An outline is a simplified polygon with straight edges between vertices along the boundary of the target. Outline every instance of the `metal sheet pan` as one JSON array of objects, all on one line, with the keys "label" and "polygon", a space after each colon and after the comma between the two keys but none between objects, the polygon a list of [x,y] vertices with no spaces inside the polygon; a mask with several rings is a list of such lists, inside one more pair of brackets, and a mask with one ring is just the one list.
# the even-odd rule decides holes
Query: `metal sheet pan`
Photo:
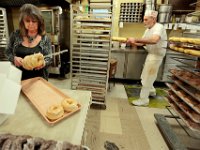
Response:
[{"label": "metal sheet pan", "polygon": [[170,101],[171,106],[177,114],[184,122],[187,126],[189,128],[193,131],[198,134],[200,134],[200,124],[193,122],[180,108],[172,101],[170,97],[168,97],[169,103]]},{"label": "metal sheet pan", "polygon": [[72,116],[72,115],[81,109],[81,105],[79,103],[78,105],[78,109],[68,113],[66,111],[63,116],[56,120],[49,120],[46,116],[47,109],[52,105],[55,104],[61,103],[61,101],[65,98],[71,98],[65,94],[48,82],[42,78],[41,77],[37,77],[35,78],[29,79],[22,81],[22,92],[26,95],[28,99],[38,111],[48,124],[53,125],[59,122],[65,118]]}]

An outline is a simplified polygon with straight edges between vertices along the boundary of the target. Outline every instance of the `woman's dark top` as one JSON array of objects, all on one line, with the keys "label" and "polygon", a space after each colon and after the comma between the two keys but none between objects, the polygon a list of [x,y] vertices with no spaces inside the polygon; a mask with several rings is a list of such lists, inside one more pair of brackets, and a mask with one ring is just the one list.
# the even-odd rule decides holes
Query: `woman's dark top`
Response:
[{"label": "woman's dark top", "polygon": [[[17,56],[18,50],[22,49],[18,47],[22,46],[23,39],[20,34],[20,32],[21,31],[17,30],[10,35],[10,39],[7,47],[5,53],[9,61],[12,61],[10,62],[14,63],[14,57]],[[37,46],[38,48],[36,49],[44,55],[44,56],[52,53],[51,41],[47,35],[43,35],[41,40]],[[45,66],[42,70],[43,75],[41,77],[45,78],[47,81],[48,77],[48,73],[47,69],[48,67],[52,62],[52,57],[48,56],[50,57],[45,57]],[[31,54],[36,53],[35,48],[30,48],[32,52],[33,53]],[[36,71],[37,70],[32,70],[34,71],[29,71],[32,73]],[[19,54],[22,55],[22,54],[23,53]],[[25,57],[25,52],[24,55]],[[25,70],[24,68],[23,71]]]},{"label": "woman's dark top", "polygon": [[[31,48],[23,46],[24,45],[20,45],[16,50],[16,56],[19,57],[23,58],[28,55],[31,55],[35,53],[39,53],[41,50],[41,49],[38,44],[37,46]],[[41,77],[45,78],[44,73],[45,69],[43,68],[39,70],[27,70],[22,67],[19,67],[19,68],[22,72],[22,80],[23,80],[36,77]]]}]

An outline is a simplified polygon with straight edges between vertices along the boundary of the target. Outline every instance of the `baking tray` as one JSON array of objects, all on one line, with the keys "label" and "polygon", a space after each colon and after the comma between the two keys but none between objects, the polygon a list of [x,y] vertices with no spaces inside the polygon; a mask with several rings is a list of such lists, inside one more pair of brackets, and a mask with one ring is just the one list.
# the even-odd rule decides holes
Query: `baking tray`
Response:
[{"label": "baking tray", "polygon": [[177,114],[185,123],[188,127],[190,129],[196,133],[200,134],[200,124],[193,122],[180,108],[176,105],[174,101],[169,98],[171,97],[167,97],[171,107],[172,107]]},{"label": "baking tray", "polygon": [[173,93],[177,94],[175,95],[177,96],[188,105],[197,113],[200,114],[200,109],[199,105],[200,105],[198,102],[193,102],[189,99],[187,98],[189,97],[183,97],[183,95],[181,95],[181,91],[178,91],[174,89],[171,85],[172,84],[167,84],[167,85],[173,92]]},{"label": "baking tray", "polygon": [[192,73],[198,77],[200,77],[200,69],[192,67],[180,66],[178,65],[176,66],[186,71],[188,71]]},{"label": "baking tray", "polygon": [[47,109],[52,105],[55,104],[60,104],[63,99],[66,98],[71,98],[62,92],[57,88],[44,79],[40,77],[36,77],[36,78],[29,79],[22,81],[22,91],[26,96],[28,99],[39,112],[44,119],[45,119],[48,124],[52,125],[70,116],[75,113],[81,109],[81,106],[78,102],[78,109],[77,109],[74,111],[68,113],[66,111],[63,116],[56,120],[49,120],[46,116]]},{"label": "baking tray", "polygon": [[184,101],[177,96],[177,93],[173,94],[170,94],[169,96],[173,101],[186,115],[194,122],[199,124],[200,126],[200,115],[197,113],[186,104],[185,101]]},{"label": "baking tray", "polygon": [[[175,69],[173,69],[169,71],[171,72],[171,73],[180,80],[186,83],[194,88],[198,90],[200,90],[196,85],[190,83],[190,82],[176,74],[177,73],[175,73],[171,71]],[[180,71],[180,70],[179,69],[179,71]],[[182,70],[181,69],[181,71],[182,71]]]},{"label": "baking tray", "polygon": [[173,57],[169,57],[172,59],[185,65],[188,65],[184,67],[192,66],[190,67],[195,67],[196,65],[196,61],[198,60],[189,58],[183,58],[177,57],[171,56]]},{"label": "baking tray", "polygon": [[184,85],[180,84],[180,79],[179,81],[175,80],[174,79],[174,83],[178,86],[184,91],[192,97],[199,102],[200,102],[200,96],[199,98],[196,94],[195,96],[194,93],[199,92],[197,90],[192,87],[188,87],[183,84]]},{"label": "baking tray", "polygon": [[170,43],[183,48],[190,48],[196,50],[200,50],[200,45],[196,44],[189,43],[177,42],[170,42]]}]

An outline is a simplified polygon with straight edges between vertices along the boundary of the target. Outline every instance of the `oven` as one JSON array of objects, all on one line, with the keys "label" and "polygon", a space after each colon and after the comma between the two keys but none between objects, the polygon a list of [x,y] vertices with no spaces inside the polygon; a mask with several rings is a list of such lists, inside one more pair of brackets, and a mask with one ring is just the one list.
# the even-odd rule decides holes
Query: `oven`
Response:
[{"label": "oven", "polygon": [[[49,73],[52,74],[57,74],[61,76],[66,77],[64,76],[70,72],[69,68],[70,68],[69,50],[70,40],[70,29],[69,25],[70,25],[69,15],[70,15],[67,9],[63,9],[59,6],[54,6],[56,7],[39,7],[42,13],[43,17],[45,21],[46,31],[50,38],[51,38],[52,46],[52,53],[59,52],[60,52],[63,53],[58,55],[54,56],[51,57],[53,57],[53,61],[51,66],[49,68]],[[68,50],[69,51],[64,53],[61,52],[65,50],[68,49]]]}]

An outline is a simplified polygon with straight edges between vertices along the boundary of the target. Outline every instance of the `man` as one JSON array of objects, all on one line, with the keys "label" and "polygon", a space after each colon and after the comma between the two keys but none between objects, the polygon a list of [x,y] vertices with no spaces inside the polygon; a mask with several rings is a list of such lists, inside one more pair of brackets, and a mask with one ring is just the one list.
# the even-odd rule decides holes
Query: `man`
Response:
[{"label": "man", "polygon": [[148,9],[145,13],[144,18],[144,24],[147,29],[146,30],[142,38],[141,39],[129,38],[128,37],[127,43],[128,43],[134,46],[145,46],[146,49],[148,53],[141,76],[142,89],[141,89],[140,93],[140,97],[138,100],[131,102],[135,105],[140,106],[147,106],[149,103],[149,96],[154,96],[156,95],[156,91],[154,87],[153,86],[154,81],[156,80],[158,71],[166,52],[167,42],[167,36],[166,31],[162,25],[156,22],[158,13],[157,11],[149,10]]}]

